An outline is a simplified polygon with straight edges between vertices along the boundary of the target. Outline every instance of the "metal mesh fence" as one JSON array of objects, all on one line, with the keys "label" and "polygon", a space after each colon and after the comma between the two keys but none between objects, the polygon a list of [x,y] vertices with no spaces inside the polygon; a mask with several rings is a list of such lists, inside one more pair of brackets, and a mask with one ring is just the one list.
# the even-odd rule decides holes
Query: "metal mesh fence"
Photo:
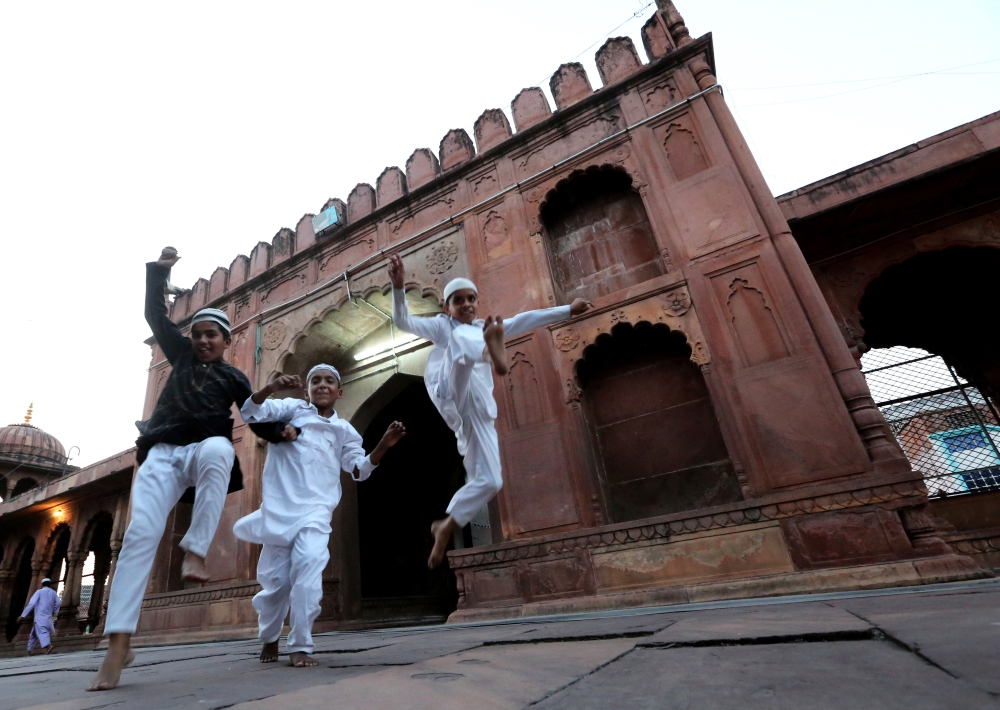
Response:
[{"label": "metal mesh fence", "polygon": [[941,357],[914,348],[894,347],[869,351],[862,357],[862,370],[876,403],[914,469],[923,472],[930,496],[965,494],[1000,489],[1000,423],[993,405],[978,389],[959,376]]}]

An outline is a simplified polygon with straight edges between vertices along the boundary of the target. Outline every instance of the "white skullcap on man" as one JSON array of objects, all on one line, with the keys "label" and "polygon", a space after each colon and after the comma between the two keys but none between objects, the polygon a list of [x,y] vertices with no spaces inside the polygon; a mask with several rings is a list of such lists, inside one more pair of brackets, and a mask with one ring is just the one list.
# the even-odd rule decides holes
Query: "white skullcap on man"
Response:
[{"label": "white skullcap on man", "polygon": [[191,322],[192,326],[197,323],[202,322],[213,322],[219,325],[223,330],[225,335],[229,338],[231,331],[231,326],[228,317],[224,311],[212,308],[206,308],[198,311],[193,317]]},{"label": "white skullcap on man", "polygon": [[466,289],[474,291],[478,296],[478,290],[475,284],[469,279],[460,277],[451,280],[446,286],[444,292],[444,301],[446,305],[450,298],[456,291]]},{"label": "white skullcap on man", "polygon": [[40,583],[43,585],[50,584],[53,582],[50,578],[46,577],[47,578],[42,579]]},{"label": "white skullcap on man", "polygon": [[341,377],[338,371],[332,366],[321,362],[309,370],[306,379],[306,387],[307,389],[312,376],[318,371],[328,371],[334,374],[339,384],[341,383]]}]

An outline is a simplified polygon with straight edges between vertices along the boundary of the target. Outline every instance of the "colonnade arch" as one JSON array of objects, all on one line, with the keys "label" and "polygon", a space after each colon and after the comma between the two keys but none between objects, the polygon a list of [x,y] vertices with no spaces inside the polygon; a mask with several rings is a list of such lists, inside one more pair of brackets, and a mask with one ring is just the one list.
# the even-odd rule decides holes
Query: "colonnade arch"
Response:
[{"label": "colonnade arch", "polygon": [[868,283],[857,306],[863,334],[861,363],[871,391],[896,439],[915,468],[924,474],[930,495],[935,496],[1000,490],[1000,334],[996,328],[998,308],[994,296],[996,274],[1000,272],[1000,249],[989,246],[954,246],[937,251],[921,253],[886,267]]}]

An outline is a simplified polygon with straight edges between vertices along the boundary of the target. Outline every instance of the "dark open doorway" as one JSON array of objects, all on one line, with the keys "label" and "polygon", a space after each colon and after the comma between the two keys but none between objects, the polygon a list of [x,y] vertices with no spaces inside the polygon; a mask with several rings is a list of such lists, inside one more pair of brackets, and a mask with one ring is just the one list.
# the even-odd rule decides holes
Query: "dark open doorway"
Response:
[{"label": "dark open doorway", "polygon": [[425,566],[433,543],[428,529],[434,520],[443,517],[450,498],[464,482],[464,471],[455,438],[430,401],[422,380],[408,377],[395,396],[378,411],[363,432],[365,449],[371,452],[390,423],[395,420],[403,421],[408,435],[387,454],[370,479],[358,485],[358,507],[361,589],[365,617],[372,619],[423,621],[442,620],[456,608],[457,598],[454,575],[445,567],[432,571]]}]

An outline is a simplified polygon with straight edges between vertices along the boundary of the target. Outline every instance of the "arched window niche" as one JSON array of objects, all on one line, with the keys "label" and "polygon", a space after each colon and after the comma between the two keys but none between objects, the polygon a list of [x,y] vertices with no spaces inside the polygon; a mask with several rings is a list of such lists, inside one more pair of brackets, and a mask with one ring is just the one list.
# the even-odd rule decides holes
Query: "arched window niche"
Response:
[{"label": "arched window niche", "polygon": [[683,333],[672,331],[662,324],[642,323],[617,325],[587,348],[575,371],[582,391],[581,403],[591,434],[596,459],[612,522],[622,522],[714,506],[744,499],[702,373],[690,359],[692,353]]},{"label": "arched window niche", "polygon": [[560,302],[567,303],[578,297],[590,300],[625,289],[664,274],[666,269],[640,195],[632,187],[632,178],[625,172],[609,167],[595,167],[571,176],[557,185],[541,207],[540,214],[553,279]]}]

